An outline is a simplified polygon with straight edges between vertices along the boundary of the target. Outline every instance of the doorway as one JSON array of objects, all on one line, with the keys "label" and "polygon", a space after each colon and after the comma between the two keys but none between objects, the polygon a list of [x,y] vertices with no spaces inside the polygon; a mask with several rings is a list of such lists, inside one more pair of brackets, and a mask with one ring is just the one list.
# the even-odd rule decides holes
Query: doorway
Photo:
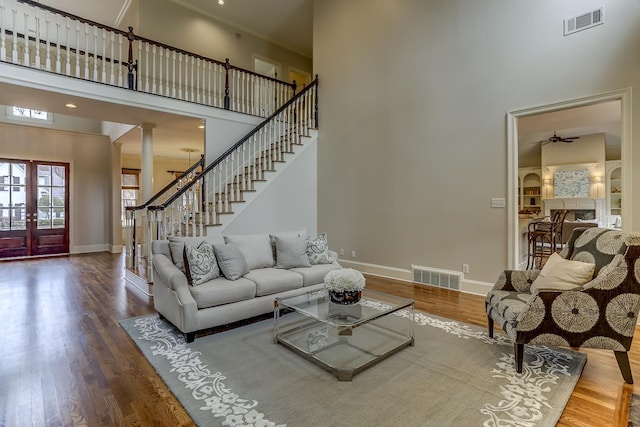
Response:
[{"label": "doorway", "polygon": [[69,226],[68,222],[69,202],[69,163],[0,159],[0,258],[10,258],[64,254],[69,253]]},{"label": "doorway", "polygon": [[[509,268],[517,269],[522,267],[521,263],[523,252],[527,248],[523,247],[522,228],[519,213],[522,209],[522,191],[519,187],[520,171],[519,153],[520,135],[518,120],[538,115],[564,111],[581,107],[586,107],[615,101],[619,101],[620,109],[620,163],[621,167],[619,183],[627,195],[632,193],[631,177],[632,173],[631,144],[631,88],[620,90],[598,95],[562,102],[508,112],[507,117],[508,145],[508,166],[507,199],[508,213],[507,217],[508,225],[508,264]],[[628,220],[622,222],[622,229],[631,230],[633,226],[632,221],[633,217],[631,203],[622,204],[620,215]],[[549,192],[547,181],[543,179],[541,183],[541,190],[545,193]],[[597,194],[601,185],[599,180],[595,180],[593,186]]]}]

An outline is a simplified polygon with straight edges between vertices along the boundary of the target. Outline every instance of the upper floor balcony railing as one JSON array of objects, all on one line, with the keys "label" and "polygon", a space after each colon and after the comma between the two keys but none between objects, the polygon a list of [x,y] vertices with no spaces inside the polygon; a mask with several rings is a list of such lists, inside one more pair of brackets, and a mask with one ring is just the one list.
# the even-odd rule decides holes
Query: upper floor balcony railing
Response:
[{"label": "upper floor balcony railing", "polygon": [[149,40],[134,34],[132,26],[127,32],[113,28],[28,0],[0,0],[0,61],[100,83],[264,117],[268,117],[295,94],[297,84],[282,81],[231,65],[228,58],[222,62]]}]

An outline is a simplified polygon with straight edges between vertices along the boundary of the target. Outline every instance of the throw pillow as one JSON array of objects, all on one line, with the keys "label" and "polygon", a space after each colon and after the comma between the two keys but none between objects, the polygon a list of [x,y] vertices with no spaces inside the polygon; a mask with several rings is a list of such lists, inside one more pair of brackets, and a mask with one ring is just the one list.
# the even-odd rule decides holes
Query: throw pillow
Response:
[{"label": "throw pillow", "polygon": [[226,243],[230,243],[236,246],[243,256],[251,270],[262,268],[273,267],[275,263],[271,246],[270,238],[268,234],[256,234],[252,235],[228,235],[224,236]]},{"label": "throw pillow", "polygon": [[212,245],[207,242],[203,242],[196,247],[188,243],[184,243],[184,264],[188,283],[193,286],[196,286],[219,277],[220,273]]},{"label": "throw pillow", "polygon": [[328,264],[337,261],[329,255],[328,242],[326,233],[322,233],[321,235],[314,239],[309,240],[307,250],[307,254],[311,264],[313,265],[318,264]]},{"label": "throw pillow", "polygon": [[547,289],[570,290],[581,287],[592,279],[595,269],[595,264],[578,261],[566,260],[556,253],[554,253],[548,259],[540,273],[531,286],[530,292],[533,293],[540,289]]},{"label": "throw pillow", "polygon": [[229,244],[219,245],[214,245],[213,247],[220,269],[225,277],[230,280],[236,280],[248,273],[249,273],[250,269],[244,257],[238,248],[230,242]]},{"label": "throw pillow", "polygon": [[217,244],[224,244],[224,239],[220,236],[189,237],[185,237],[169,236],[168,239],[173,263],[178,268],[186,275],[186,271],[184,263],[184,246],[186,242],[197,247],[201,242],[206,241],[212,245]]},{"label": "throw pillow", "polygon": [[308,243],[309,239],[308,236],[272,236],[275,241],[276,251],[276,268],[286,269],[298,267],[309,267],[311,266],[307,252]]}]

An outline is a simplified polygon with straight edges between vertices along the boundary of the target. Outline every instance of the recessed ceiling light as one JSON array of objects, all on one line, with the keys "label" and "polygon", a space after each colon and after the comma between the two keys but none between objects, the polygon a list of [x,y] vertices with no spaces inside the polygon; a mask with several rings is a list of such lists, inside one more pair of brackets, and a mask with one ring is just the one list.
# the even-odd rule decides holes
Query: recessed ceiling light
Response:
[{"label": "recessed ceiling light", "polygon": [[65,107],[73,109],[77,108],[77,105],[76,105],[72,103],[67,103],[66,102]]},{"label": "recessed ceiling light", "polygon": [[197,127],[200,129],[204,129],[205,127],[206,126],[202,124]]},{"label": "recessed ceiling light", "polygon": [[218,0],[218,4],[220,5],[224,5],[225,4],[224,0]]}]

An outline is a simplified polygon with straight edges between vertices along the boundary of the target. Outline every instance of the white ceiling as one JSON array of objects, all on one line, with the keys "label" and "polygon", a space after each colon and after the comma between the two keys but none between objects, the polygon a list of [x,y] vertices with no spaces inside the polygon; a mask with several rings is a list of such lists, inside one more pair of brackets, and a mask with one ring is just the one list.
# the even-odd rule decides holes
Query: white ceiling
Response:
[{"label": "white ceiling", "polygon": [[[559,137],[579,136],[597,133],[605,133],[606,150],[608,159],[619,156],[621,140],[621,105],[619,100],[602,103],[529,116],[518,119],[519,167],[539,167],[541,160],[541,143],[547,141],[556,132]],[[578,147],[581,140],[577,139],[572,143]]]}]

